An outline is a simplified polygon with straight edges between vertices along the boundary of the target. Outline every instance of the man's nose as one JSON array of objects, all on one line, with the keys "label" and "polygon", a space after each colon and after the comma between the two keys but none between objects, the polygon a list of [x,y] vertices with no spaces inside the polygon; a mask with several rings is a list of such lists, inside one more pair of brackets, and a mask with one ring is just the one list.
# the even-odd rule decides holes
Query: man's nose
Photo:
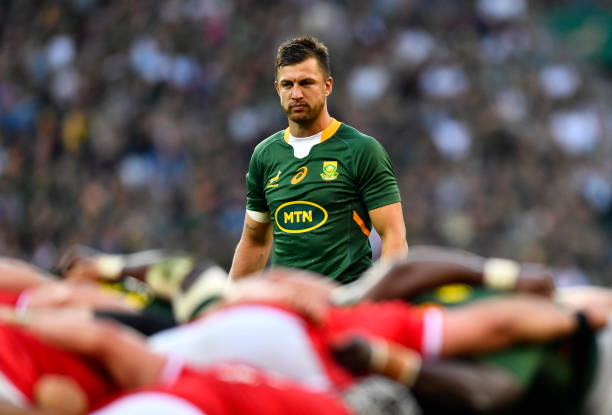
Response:
[{"label": "man's nose", "polygon": [[291,93],[291,98],[295,99],[299,99],[303,97],[303,92],[300,86],[298,85],[296,85],[292,88]]}]

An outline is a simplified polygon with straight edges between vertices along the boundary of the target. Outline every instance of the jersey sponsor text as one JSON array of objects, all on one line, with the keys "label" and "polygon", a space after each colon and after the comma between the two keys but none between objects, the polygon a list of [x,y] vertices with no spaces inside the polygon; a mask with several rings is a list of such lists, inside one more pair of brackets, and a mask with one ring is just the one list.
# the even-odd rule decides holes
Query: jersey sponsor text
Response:
[{"label": "jersey sponsor text", "polygon": [[285,203],[278,207],[275,213],[275,220],[280,230],[287,233],[302,233],[311,231],[320,227],[327,221],[328,215],[327,211],[322,207],[315,203],[307,201],[293,201]]}]

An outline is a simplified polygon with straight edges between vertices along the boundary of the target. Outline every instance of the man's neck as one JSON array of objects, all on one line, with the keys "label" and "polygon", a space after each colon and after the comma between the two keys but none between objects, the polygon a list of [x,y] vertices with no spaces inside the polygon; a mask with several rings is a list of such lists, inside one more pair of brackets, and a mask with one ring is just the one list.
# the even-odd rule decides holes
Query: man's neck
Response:
[{"label": "man's neck", "polygon": [[332,121],[332,117],[326,112],[320,115],[321,116],[309,123],[299,123],[289,120],[289,130],[291,135],[295,137],[308,137],[318,133],[322,131],[330,125]]}]

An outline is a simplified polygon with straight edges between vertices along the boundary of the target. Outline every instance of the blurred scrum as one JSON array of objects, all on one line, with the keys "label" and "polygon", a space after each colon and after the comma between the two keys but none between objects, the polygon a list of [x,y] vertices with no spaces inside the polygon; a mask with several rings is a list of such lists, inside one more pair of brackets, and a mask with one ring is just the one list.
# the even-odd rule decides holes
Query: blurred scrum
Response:
[{"label": "blurred scrum", "polygon": [[181,248],[206,255],[227,266],[242,228],[246,167],[255,143],[286,126],[273,86],[274,57],[277,46],[291,35],[316,35],[330,47],[335,88],[329,103],[335,117],[377,137],[389,152],[399,180],[409,243],[432,243],[465,248],[487,256],[500,255],[548,263],[558,268],[562,282],[588,279],[609,284],[612,267],[612,127],[610,65],[611,14],[594,1],[568,2],[562,9],[553,1],[476,0],[467,2],[403,0],[339,1],[172,0],[167,2],[74,0],[61,2],[23,0],[2,2],[0,17],[0,253],[29,259],[44,267],[51,267],[67,246],[78,242],[109,251],[132,251],[154,247]]}]

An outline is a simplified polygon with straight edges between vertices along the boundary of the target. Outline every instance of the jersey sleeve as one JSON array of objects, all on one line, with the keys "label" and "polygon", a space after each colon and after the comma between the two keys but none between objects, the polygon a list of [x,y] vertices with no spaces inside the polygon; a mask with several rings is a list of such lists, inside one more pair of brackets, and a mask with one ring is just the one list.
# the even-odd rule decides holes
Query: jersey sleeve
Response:
[{"label": "jersey sleeve", "polygon": [[247,193],[247,210],[261,212],[269,211],[265,198],[263,186],[263,169],[259,161],[259,153],[256,148],[250,161],[249,165],[249,169],[246,175]]},{"label": "jersey sleeve", "polygon": [[416,307],[402,301],[396,300],[392,301],[376,302],[364,301],[351,306],[330,307],[326,322],[329,335],[333,338],[343,334],[359,334],[378,337],[400,344],[417,352],[422,355],[426,355],[431,352],[425,349],[424,335],[426,335],[425,307]]},{"label": "jersey sleeve", "polygon": [[370,210],[401,201],[400,195],[397,183],[391,163],[387,153],[380,143],[372,138],[368,138],[365,142],[365,144],[356,150],[355,155],[357,182],[361,197],[367,209]]}]

